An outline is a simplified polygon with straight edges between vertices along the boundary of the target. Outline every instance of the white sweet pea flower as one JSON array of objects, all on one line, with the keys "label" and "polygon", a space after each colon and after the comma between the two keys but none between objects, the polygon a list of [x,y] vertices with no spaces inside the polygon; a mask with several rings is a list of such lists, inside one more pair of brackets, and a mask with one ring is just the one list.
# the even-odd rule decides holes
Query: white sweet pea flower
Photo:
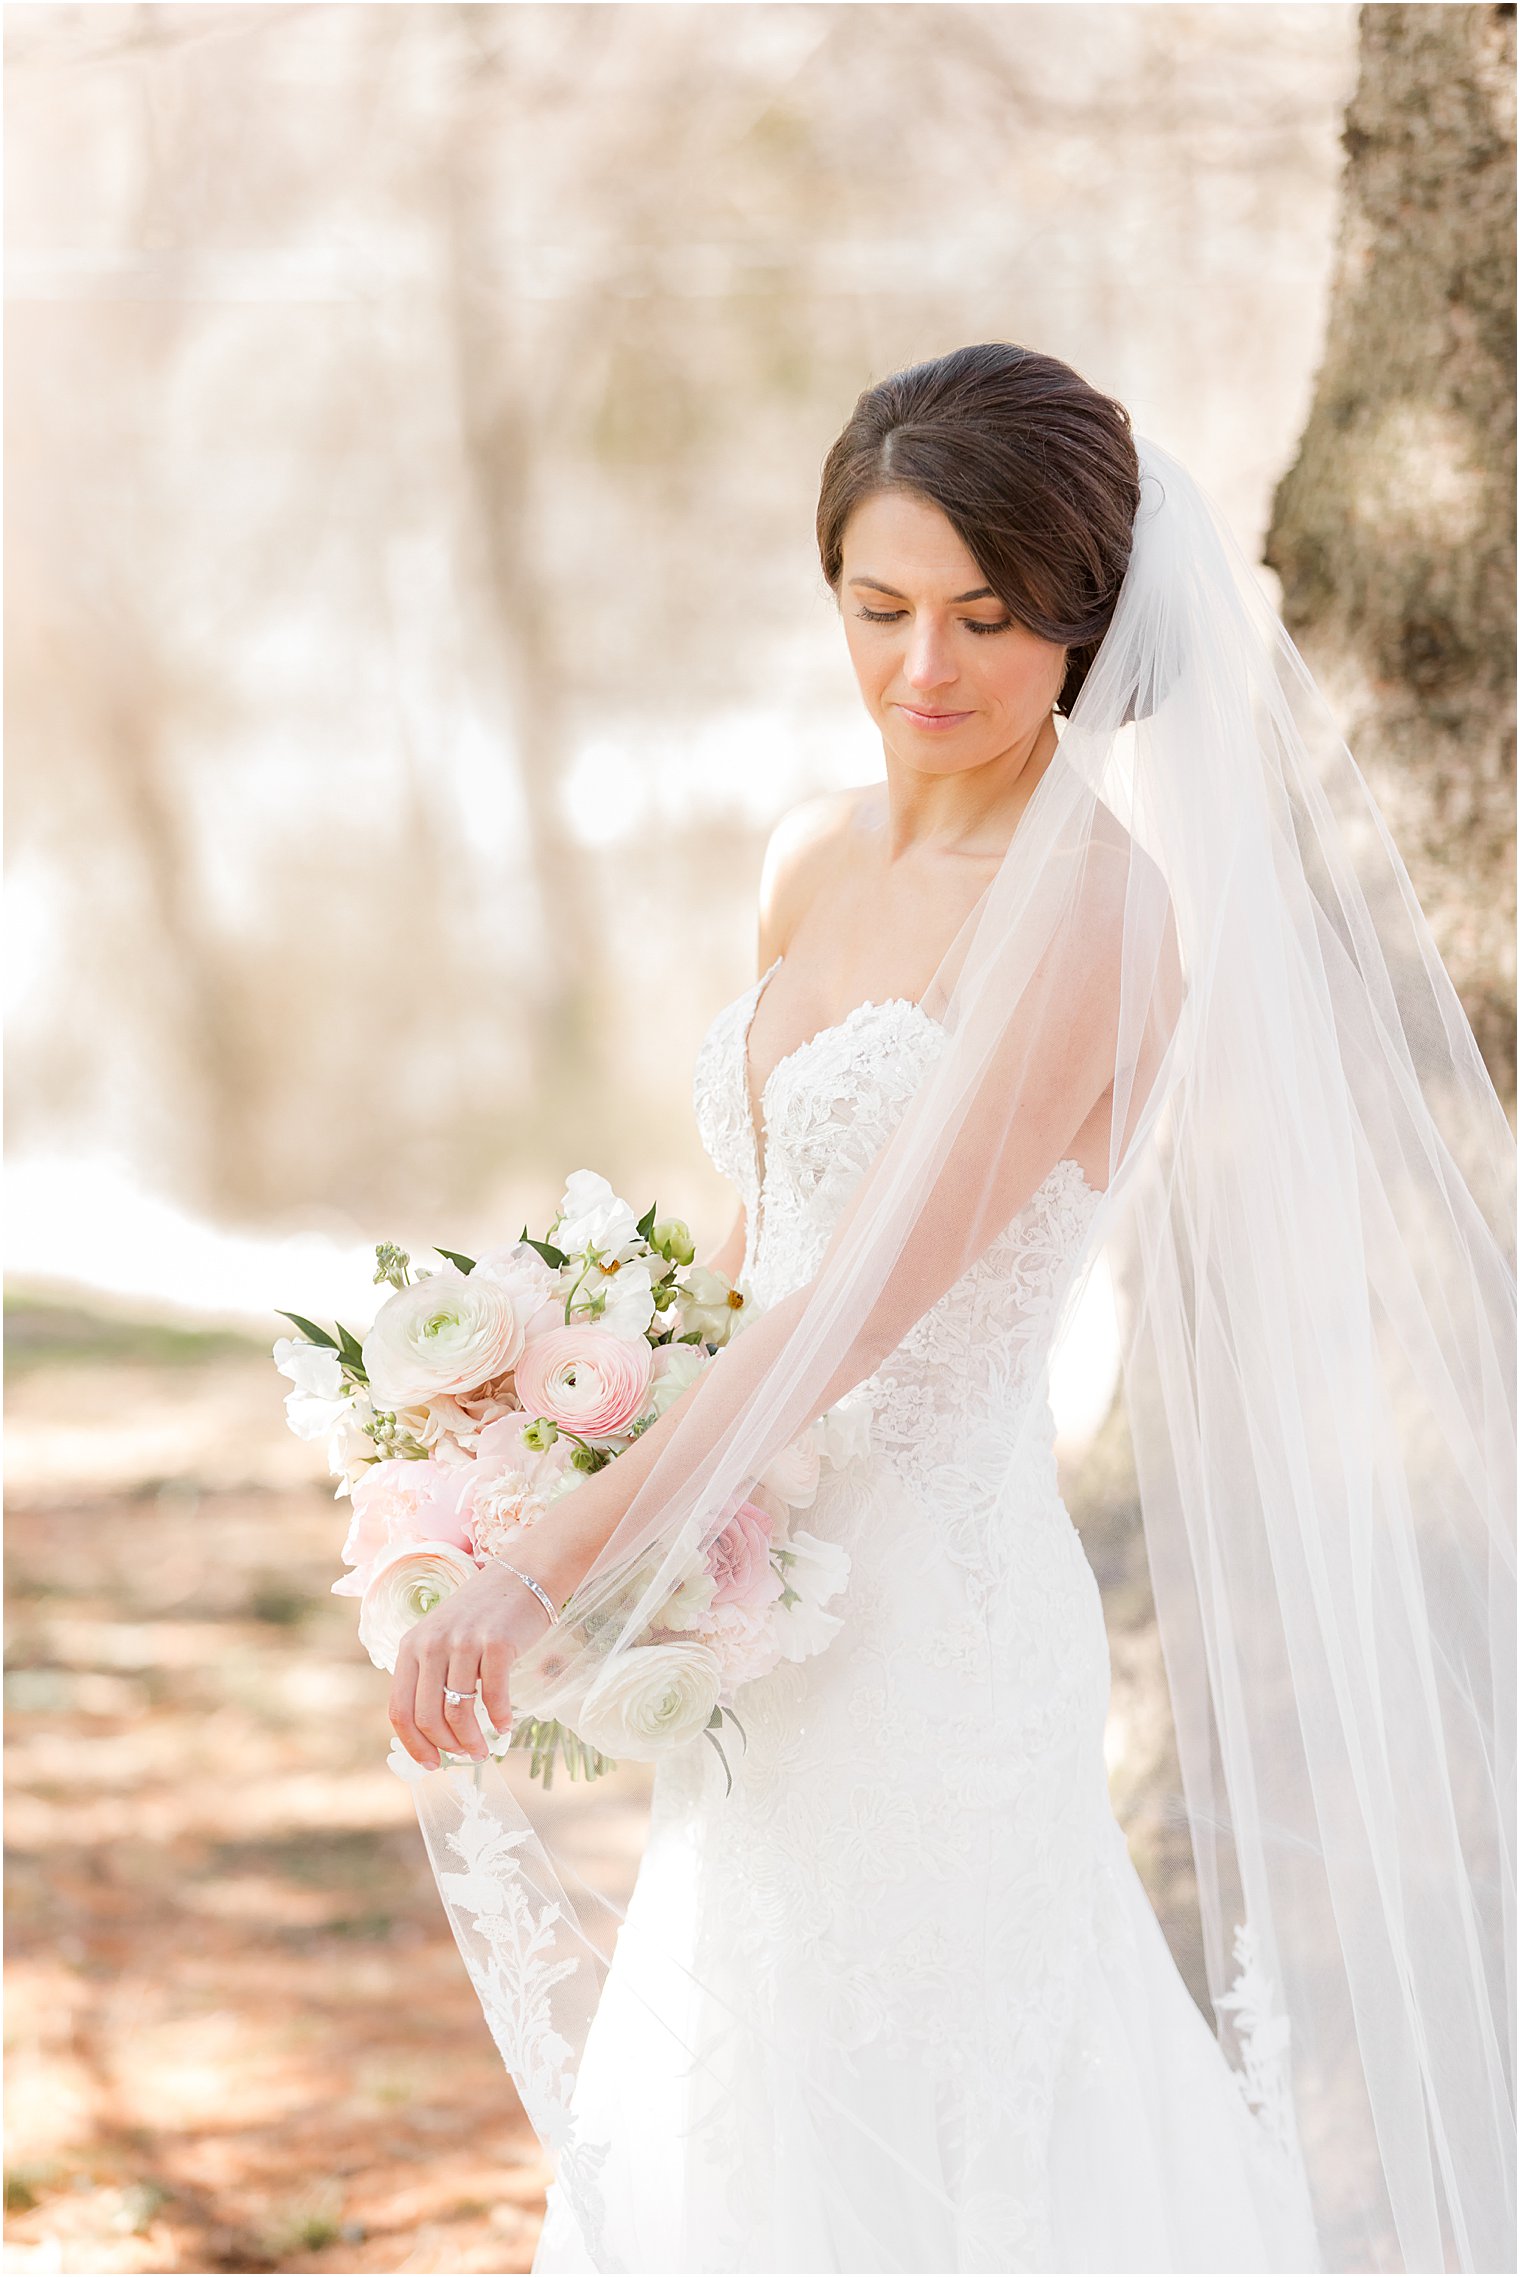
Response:
[{"label": "white sweet pea flower", "polygon": [[614,1191],[606,1179],[586,1168],[572,1173],[567,1182],[552,1238],[555,1246],[570,1256],[589,1254],[616,1257],[622,1249],[638,1240],[636,1215]]},{"label": "white sweet pea flower", "polygon": [[780,1451],[758,1475],[758,1484],[789,1510],[807,1509],[816,1500],[821,1470],[821,1456],[813,1434],[810,1430]]},{"label": "white sweet pea flower", "polygon": [[849,1573],[849,1556],[841,1546],[802,1532],[792,1534],[782,1559],[787,1595],[770,1609],[775,1638],[784,1659],[800,1662],[821,1651],[843,1625],[842,1616],[824,1610],[826,1601],[843,1589]]},{"label": "white sweet pea flower", "polygon": [[355,1387],[340,1409],[327,1440],[327,1458],[330,1472],[343,1481],[340,1493],[350,1488],[377,1459],[379,1450],[365,1427],[374,1419],[372,1403],[361,1387]]},{"label": "white sweet pea flower", "polygon": [[272,1348],[275,1367],[302,1392],[331,1402],[345,1395],[347,1382],[338,1354],[333,1348],[314,1344],[305,1338],[279,1337]]},{"label": "white sweet pea flower", "polygon": [[295,1385],[284,1401],[288,1425],[294,1435],[307,1442],[325,1441],[329,1471],[342,1482],[338,1491],[343,1493],[378,1451],[363,1429],[374,1413],[366,1392],[345,1374],[336,1351],[301,1339],[281,1338],[273,1346],[274,1365]]},{"label": "white sweet pea flower", "polygon": [[581,1292],[582,1301],[592,1283],[603,1300],[596,1317],[615,1334],[629,1340],[643,1338],[654,1314],[653,1281],[649,1266],[640,1259],[621,1263],[613,1273],[594,1266]]}]

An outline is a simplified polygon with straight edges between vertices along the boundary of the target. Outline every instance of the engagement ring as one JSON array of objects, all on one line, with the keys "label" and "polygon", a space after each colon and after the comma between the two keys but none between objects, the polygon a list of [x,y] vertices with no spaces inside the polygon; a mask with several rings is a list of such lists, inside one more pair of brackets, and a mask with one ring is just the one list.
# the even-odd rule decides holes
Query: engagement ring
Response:
[{"label": "engagement ring", "polygon": [[473,1693],[456,1691],[445,1687],[443,1693],[445,1701],[453,1705],[465,1704],[473,1698]]}]

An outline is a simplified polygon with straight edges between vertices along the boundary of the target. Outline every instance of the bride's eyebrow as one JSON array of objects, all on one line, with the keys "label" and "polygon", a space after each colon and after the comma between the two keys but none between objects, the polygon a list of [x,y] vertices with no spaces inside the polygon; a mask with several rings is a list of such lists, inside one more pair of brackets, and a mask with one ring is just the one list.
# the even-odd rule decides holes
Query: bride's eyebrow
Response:
[{"label": "bride's eyebrow", "polygon": [[[903,594],[883,582],[868,576],[853,576],[847,582],[852,585],[865,586],[894,598],[907,598]],[[991,587],[984,586],[951,598],[951,606],[986,598],[998,598]]]}]

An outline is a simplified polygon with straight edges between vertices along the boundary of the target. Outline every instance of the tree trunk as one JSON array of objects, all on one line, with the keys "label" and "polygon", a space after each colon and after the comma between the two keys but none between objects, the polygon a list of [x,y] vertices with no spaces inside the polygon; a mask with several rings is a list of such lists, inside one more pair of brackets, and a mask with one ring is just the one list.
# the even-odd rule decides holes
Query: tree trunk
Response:
[{"label": "tree trunk", "polygon": [[1360,10],[1360,79],[1346,116],[1343,215],[1324,357],[1297,458],[1278,488],[1264,558],[1282,579],[1284,618],[1322,684],[1387,817],[1502,1097],[1515,1099],[1514,821],[1515,749],[1514,6],[1373,5]]}]

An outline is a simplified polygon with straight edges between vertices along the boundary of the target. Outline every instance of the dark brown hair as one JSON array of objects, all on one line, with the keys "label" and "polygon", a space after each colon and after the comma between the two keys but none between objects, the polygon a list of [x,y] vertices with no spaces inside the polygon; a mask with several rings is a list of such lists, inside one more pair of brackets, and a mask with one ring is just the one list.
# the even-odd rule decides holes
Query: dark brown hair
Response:
[{"label": "dark brown hair", "polygon": [[863,392],[824,463],[815,525],[824,577],[838,597],[844,532],[851,512],[866,497],[885,490],[909,490],[942,509],[990,586],[1019,623],[1071,652],[1056,710],[1069,713],[1112,616],[1128,560],[1140,492],[1138,459],[1127,410],[1057,359],[1009,343],[968,345],[891,375]]}]

